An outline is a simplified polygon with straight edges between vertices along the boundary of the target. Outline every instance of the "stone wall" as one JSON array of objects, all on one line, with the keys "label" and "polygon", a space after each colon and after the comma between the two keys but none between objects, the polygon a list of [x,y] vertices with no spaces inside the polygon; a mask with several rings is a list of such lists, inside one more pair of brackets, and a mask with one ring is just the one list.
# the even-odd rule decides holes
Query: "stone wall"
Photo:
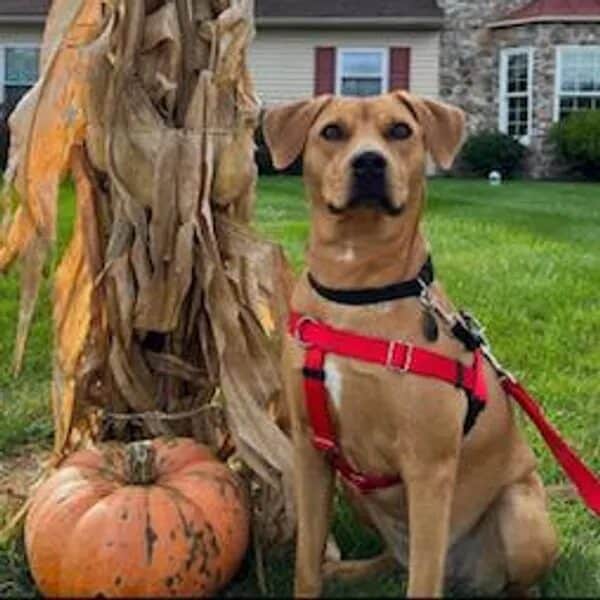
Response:
[{"label": "stone wall", "polygon": [[441,41],[441,60],[440,91],[442,98],[463,108],[469,116],[469,125],[471,130],[477,130],[498,123],[498,101],[499,74],[497,69],[498,55],[491,31],[485,26],[490,22],[517,8],[526,4],[528,0],[438,0],[438,4],[445,12],[445,23]]},{"label": "stone wall", "polygon": [[441,62],[440,89],[442,98],[463,108],[468,114],[469,130],[497,129],[499,121],[500,52],[504,48],[527,46],[535,48],[533,83],[533,128],[531,132],[530,157],[527,171],[534,177],[547,177],[560,175],[560,166],[554,162],[552,149],[547,139],[548,133],[554,119],[556,60],[556,46],[566,44],[580,45],[600,43],[600,24],[568,24],[552,23],[524,25],[492,30],[487,28],[487,24],[524,5],[529,0],[437,0],[446,13],[446,21],[441,43]]}]

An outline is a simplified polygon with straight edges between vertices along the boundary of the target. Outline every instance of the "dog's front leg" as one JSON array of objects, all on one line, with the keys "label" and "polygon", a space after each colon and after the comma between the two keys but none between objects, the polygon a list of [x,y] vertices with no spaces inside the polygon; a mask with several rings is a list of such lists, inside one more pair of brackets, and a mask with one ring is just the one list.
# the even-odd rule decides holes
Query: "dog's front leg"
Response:
[{"label": "dog's front leg", "polygon": [[330,465],[324,455],[316,450],[305,432],[294,429],[295,491],[297,505],[298,525],[295,588],[295,597],[318,597],[321,592],[323,575],[322,570],[325,548],[330,525],[334,488],[334,475]]},{"label": "dog's front leg", "polygon": [[406,480],[409,511],[409,574],[408,597],[441,597],[443,593],[445,566],[448,548],[451,512],[457,465],[455,460],[450,460],[441,464],[423,465]]}]

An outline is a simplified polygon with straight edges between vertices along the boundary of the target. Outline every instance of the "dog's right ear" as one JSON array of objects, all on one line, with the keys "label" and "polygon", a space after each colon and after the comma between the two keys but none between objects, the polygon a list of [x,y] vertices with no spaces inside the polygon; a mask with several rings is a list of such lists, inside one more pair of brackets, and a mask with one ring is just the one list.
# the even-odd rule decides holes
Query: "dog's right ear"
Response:
[{"label": "dog's right ear", "polygon": [[310,129],[323,110],[329,105],[333,98],[329,95],[323,95],[316,98],[278,106],[268,109],[264,118],[263,125],[264,138],[272,154],[274,166],[279,170],[285,169],[293,163],[303,152]]}]

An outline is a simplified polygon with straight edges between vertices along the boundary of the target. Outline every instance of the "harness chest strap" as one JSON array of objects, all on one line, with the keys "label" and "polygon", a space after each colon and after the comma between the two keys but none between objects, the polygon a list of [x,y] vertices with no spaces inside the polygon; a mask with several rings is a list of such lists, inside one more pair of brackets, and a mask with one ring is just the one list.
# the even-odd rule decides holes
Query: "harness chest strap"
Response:
[{"label": "harness chest strap", "polygon": [[338,444],[334,424],[329,409],[329,400],[325,382],[324,366],[326,355],[319,347],[312,347],[307,349],[304,370],[304,387],[307,411],[313,434],[313,443],[316,449],[325,453],[331,461],[332,465],[340,474],[343,478],[364,493],[400,484],[400,476],[366,475],[353,468],[341,452]]},{"label": "harness chest strap", "polygon": [[[304,382],[308,414],[313,428],[315,447],[329,454],[333,465],[344,478],[364,493],[399,484],[401,478],[364,474],[354,469],[342,455],[338,444],[334,425],[328,407],[328,396],[325,384],[324,362],[328,353],[382,365],[393,370],[439,379],[465,390],[470,400],[471,422],[475,421],[478,413],[485,407],[487,391],[483,367],[484,355],[481,349],[475,350],[473,367],[466,367],[441,355],[400,342],[380,340],[333,329],[327,325],[298,314],[292,314],[290,318],[289,331],[306,349],[304,372]],[[501,369],[499,365],[492,363],[498,372],[505,392],[517,402],[537,428],[565,473],[577,489],[584,503],[595,515],[600,516],[600,479],[581,459],[546,418],[540,406],[521,384]],[[464,427],[467,431],[469,415]]]},{"label": "harness chest strap", "polygon": [[314,446],[329,455],[334,466],[342,476],[364,493],[399,484],[401,478],[360,473],[342,455],[339,447],[334,424],[329,409],[329,400],[325,382],[324,366],[327,353],[380,365],[400,373],[410,373],[421,376],[441,380],[466,392],[469,399],[469,409],[465,425],[465,434],[469,432],[486,402],[488,394],[483,367],[483,357],[480,350],[475,351],[473,365],[467,368],[459,362],[428,350],[398,341],[389,341],[372,338],[334,329],[325,324],[298,314],[292,314],[290,318],[290,332],[306,349],[304,368],[304,384],[307,410],[313,431]]}]

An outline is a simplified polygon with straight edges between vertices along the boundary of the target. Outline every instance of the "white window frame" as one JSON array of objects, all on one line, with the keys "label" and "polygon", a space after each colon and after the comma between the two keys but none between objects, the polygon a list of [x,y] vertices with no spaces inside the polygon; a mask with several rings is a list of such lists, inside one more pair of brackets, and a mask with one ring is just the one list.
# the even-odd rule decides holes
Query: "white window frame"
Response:
[{"label": "white window frame", "polygon": [[[499,130],[504,133],[508,134],[509,116],[508,100],[512,97],[527,97],[528,101],[528,134],[519,138],[519,140],[522,144],[529,145],[531,141],[533,124],[533,86],[535,49],[532,47],[515,47],[502,49],[500,57],[500,89],[499,100],[500,104],[499,111]],[[508,93],[508,68],[509,58],[513,56],[525,54],[528,56],[528,92]]]},{"label": "white window frame", "polygon": [[336,53],[336,80],[335,85],[336,95],[341,95],[342,91],[342,82],[343,76],[342,72],[343,56],[346,53],[376,53],[381,55],[382,59],[382,93],[387,93],[389,90],[389,71],[390,49],[381,47],[377,48],[349,47],[338,47]]},{"label": "white window frame", "polygon": [[4,103],[5,99],[5,88],[7,84],[6,79],[6,49],[32,49],[41,51],[41,44],[33,42],[15,42],[13,43],[6,43],[0,44],[0,103]]},{"label": "white window frame", "polygon": [[555,47],[556,53],[555,88],[554,122],[560,121],[560,101],[562,96],[583,97],[596,97],[600,98],[600,91],[573,92],[563,93],[562,88],[562,71],[563,51],[574,50],[588,52],[600,52],[600,45],[560,45]]}]

